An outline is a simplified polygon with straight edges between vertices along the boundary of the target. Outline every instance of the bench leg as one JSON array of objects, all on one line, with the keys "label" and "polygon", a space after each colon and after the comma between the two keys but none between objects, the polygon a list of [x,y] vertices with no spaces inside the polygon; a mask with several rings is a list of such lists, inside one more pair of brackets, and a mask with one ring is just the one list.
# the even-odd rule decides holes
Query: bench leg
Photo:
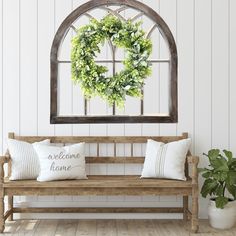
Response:
[{"label": "bench leg", "polygon": [[[8,210],[13,209],[13,196],[8,196]],[[13,221],[13,212],[8,218],[9,221]]]},{"label": "bench leg", "polygon": [[193,189],[192,202],[192,210],[191,225],[191,230],[193,233],[197,233],[199,225],[198,218],[198,196],[197,191],[196,193]]},{"label": "bench leg", "polygon": [[183,220],[186,221],[188,220],[188,212],[187,214],[188,206],[188,196],[183,196]]},{"label": "bench leg", "polygon": [[0,233],[4,233],[3,232],[5,228],[4,213],[4,197],[2,191],[0,194]]}]

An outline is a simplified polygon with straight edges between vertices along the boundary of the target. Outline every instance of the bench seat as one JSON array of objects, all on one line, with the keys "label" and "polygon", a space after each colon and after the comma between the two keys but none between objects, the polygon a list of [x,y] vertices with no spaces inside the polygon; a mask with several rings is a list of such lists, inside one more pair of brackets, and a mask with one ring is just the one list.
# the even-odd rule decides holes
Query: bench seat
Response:
[{"label": "bench seat", "polygon": [[141,179],[140,176],[132,175],[121,176],[113,175],[115,176],[109,175],[89,175],[88,179],[80,180],[67,180],[57,181],[41,182],[34,180],[23,180],[11,181],[6,177],[3,186],[6,188],[10,188],[21,187],[28,188],[35,187],[39,188],[43,187],[68,188],[74,187],[79,188],[79,187],[94,188],[92,187],[101,188],[112,188],[116,187],[127,188],[134,188],[138,187],[149,188],[157,188],[164,187],[169,188],[167,187],[174,188],[172,187],[179,188],[177,187],[183,188],[181,187],[192,188],[191,178],[189,178],[185,181],[168,179],[159,179],[149,178]]},{"label": "bench seat", "polygon": [[[9,179],[5,179],[3,186],[6,194],[11,195],[62,195],[63,193],[67,195],[133,195],[137,195],[141,196],[146,195],[167,195],[171,194],[176,195],[187,196],[191,194],[192,188],[192,183],[190,178],[186,181],[181,181],[165,179],[140,179],[140,176],[119,176],[96,175],[90,176],[85,180],[67,180],[61,181],[39,182],[35,180],[24,180],[10,181]],[[70,188],[70,191],[66,190]]]}]

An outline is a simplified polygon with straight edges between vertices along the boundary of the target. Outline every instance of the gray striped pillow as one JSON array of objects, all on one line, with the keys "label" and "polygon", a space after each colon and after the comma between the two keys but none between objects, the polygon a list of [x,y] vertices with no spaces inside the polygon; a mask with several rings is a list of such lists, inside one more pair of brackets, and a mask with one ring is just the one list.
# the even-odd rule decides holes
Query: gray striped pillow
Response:
[{"label": "gray striped pillow", "polygon": [[10,180],[32,179],[36,179],[38,177],[40,170],[40,166],[38,157],[36,151],[35,151],[33,146],[34,146],[38,144],[43,144],[47,145],[51,144],[49,139],[31,144],[23,141],[19,141],[14,139],[8,139],[8,149],[11,156],[12,164]]},{"label": "gray striped pillow", "polygon": [[149,139],[148,139],[147,143],[145,159],[141,178],[165,178],[181,180],[186,180],[184,171],[184,167],[186,156],[191,144],[191,139],[184,139],[179,141],[171,142],[166,144]]}]

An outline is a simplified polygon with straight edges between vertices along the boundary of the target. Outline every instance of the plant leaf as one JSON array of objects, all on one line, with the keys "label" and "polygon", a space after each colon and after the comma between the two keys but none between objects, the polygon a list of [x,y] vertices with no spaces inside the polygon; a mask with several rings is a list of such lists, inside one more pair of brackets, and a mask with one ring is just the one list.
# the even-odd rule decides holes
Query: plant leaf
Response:
[{"label": "plant leaf", "polygon": [[228,172],[229,184],[231,185],[236,184],[236,172],[234,171],[230,171]]},{"label": "plant leaf", "polygon": [[223,209],[228,202],[228,198],[221,196],[220,196],[216,198],[216,207],[219,208]]},{"label": "plant leaf", "polygon": [[229,169],[227,162],[225,158],[221,157],[222,158],[217,158],[210,160],[210,163],[215,170],[218,171],[228,171]]},{"label": "plant leaf", "polygon": [[216,181],[212,179],[206,179],[202,187],[201,192],[201,193],[204,198],[209,194],[210,196],[214,191],[218,184],[217,181]]},{"label": "plant leaf", "polygon": [[234,198],[235,200],[236,198],[236,186],[235,185],[231,185],[227,183],[226,182],[226,187],[228,191]]},{"label": "plant leaf", "polygon": [[212,172],[208,171],[206,171],[206,172],[202,174],[202,176],[203,178],[207,178],[212,177]]},{"label": "plant leaf", "polygon": [[228,177],[228,172],[224,171],[215,171],[212,175],[212,177],[218,181],[225,181]]},{"label": "plant leaf", "polygon": [[201,173],[201,172],[210,171],[209,169],[205,168],[198,168],[198,172]]},{"label": "plant leaf", "polygon": [[215,159],[219,156],[220,150],[218,149],[212,149],[208,151],[208,155],[209,159],[213,160],[214,159]]},{"label": "plant leaf", "polygon": [[230,167],[232,168],[236,168],[236,158],[232,158],[231,162],[230,163]]},{"label": "plant leaf", "polygon": [[232,152],[227,150],[223,150],[223,151],[225,155],[228,159],[229,162],[231,162],[233,158]]},{"label": "plant leaf", "polygon": [[220,184],[219,183],[215,189],[214,194],[217,196],[223,196],[224,194],[224,189],[222,185]]}]

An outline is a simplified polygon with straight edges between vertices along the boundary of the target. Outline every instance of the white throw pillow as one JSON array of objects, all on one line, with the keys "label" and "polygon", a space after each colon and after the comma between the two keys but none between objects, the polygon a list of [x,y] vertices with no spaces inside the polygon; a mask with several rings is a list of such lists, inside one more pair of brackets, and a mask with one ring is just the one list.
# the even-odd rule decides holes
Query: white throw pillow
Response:
[{"label": "white throw pillow", "polygon": [[52,146],[38,145],[34,147],[38,155],[40,164],[40,173],[37,179],[39,181],[50,181],[54,180],[75,179],[87,179],[85,167],[85,156],[84,151],[85,147],[85,143],[80,143],[72,145],[63,147]]},{"label": "white throw pillow", "polygon": [[141,178],[165,178],[181,180],[186,180],[185,173],[184,174],[185,162],[186,156],[191,144],[191,139],[184,139],[179,141],[171,142],[166,144],[149,139],[147,142],[146,152],[144,164],[142,172]]},{"label": "white throw pillow", "polygon": [[10,180],[32,179],[36,179],[38,176],[40,169],[39,161],[38,158],[37,154],[34,149],[34,146],[41,144],[46,145],[50,145],[50,141],[49,139],[39,142],[33,143],[33,144],[26,142],[13,139],[8,139],[8,149],[11,156],[12,163]]}]

